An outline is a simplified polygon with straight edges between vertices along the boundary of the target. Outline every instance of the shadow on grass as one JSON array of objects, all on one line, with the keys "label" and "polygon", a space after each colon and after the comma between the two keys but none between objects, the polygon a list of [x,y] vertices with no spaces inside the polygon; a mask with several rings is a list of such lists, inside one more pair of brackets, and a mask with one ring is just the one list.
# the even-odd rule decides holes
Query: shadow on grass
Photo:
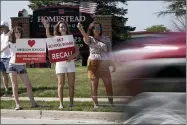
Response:
[{"label": "shadow on grass", "polygon": [[[5,93],[5,89],[3,88],[1,88],[0,91],[0,96],[2,97]],[[12,92],[12,88],[8,88],[8,93],[7,94],[11,96],[13,93]]]},{"label": "shadow on grass", "polygon": [[[58,87],[36,87],[38,88],[33,87],[32,91],[34,92],[39,91],[51,90],[55,90],[56,92],[57,88]],[[24,87],[23,89],[25,90]]]},{"label": "shadow on grass", "polygon": [[38,107],[33,107],[30,105],[24,105],[23,108],[31,109],[29,108],[34,109],[42,109],[40,110],[45,109],[50,109],[55,108],[53,106],[45,105],[41,105]]},{"label": "shadow on grass", "polygon": [[[38,92],[39,90],[39,92],[48,90],[52,90],[56,91],[57,89],[57,87],[36,87],[38,88],[34,87],[32,89],[33,92]],[[19,88],[18,90],[18,94],[27,93],[27,89],[25,88]],[[0,96],[2,96],[6,93],[5,92],[4,88],[1,88]],[[12,89],[10,86],[8,93],[9,94],[11,95],[12,93]]]}]

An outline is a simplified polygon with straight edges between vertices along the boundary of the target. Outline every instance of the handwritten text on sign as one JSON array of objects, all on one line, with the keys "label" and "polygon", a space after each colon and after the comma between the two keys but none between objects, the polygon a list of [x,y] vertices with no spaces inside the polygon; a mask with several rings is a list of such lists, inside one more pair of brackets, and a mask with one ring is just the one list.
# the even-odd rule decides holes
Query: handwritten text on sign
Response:
[{"label": "handwritten text on sign", "polygon": [[75,53],[75,48],[73,35],[67,35],[65,36],[56,36],[51,38],[47,38],[47,42],[48,52],[50,59],[51,63],[63,61],[66,61],[68,56],[70,56]]},{"label": "handwritten text on sign", "polygon": [[29,63],[33,62],[38,63],[42,63],[46,62],[46,40],[44,39],[18,39],[16,42],[16,63]]}]

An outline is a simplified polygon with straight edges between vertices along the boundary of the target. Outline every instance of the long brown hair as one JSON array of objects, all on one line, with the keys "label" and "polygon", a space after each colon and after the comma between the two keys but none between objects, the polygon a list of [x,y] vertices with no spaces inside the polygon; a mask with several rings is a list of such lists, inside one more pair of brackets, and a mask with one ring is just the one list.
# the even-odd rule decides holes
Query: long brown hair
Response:
[{"label": "long brown hair", "polygon": [[[101,28],[101,30],[99,31],[101,31],[99,35],[102,36],[103,31],[102,26],[99,22],[93,21],[95,22],[91,22],[94,23],[94,28],[93,26],[90,30],[88,27],[87,34],[90,36],[94,36],[93,30],[94,30],[96,24],[98,24]],[[90,23],[90,25],[91,25],[91,24]]]},{"label": "long brown hair", "polygon": [[15,26],[12,31],[9,37],[9,41],[12,43],[16,43],[16,39],[15,34],[16,32],[20,32],[22,38],[22,30],[20,26]]},{"label": "long brown hair", "polygon": [[63,21],[60,21],[55,25],[54,30],[54,36],[61,36],[61,34],[59,30],[59,25],[62,24],[60,23],[65,24],[67,31],[66,30],[66,35],[70,35],[71,33],[69,30],[69,28],[67,22]]}]

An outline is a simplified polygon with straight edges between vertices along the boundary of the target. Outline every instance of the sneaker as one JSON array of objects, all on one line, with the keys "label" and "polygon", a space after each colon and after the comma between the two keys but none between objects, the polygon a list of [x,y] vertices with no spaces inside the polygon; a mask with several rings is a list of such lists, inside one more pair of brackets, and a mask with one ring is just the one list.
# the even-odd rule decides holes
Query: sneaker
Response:
[{"label": "sneaker", "polygon": [[8,93],[10,92],[6,91],[5,92],[3,96],[4,97],[8,97]]},{"label": "sneaker", "polygon": [[7,96],[9,95],[6,94],[2,95],[2,97],[9,97]]},{"label": "sneaker", "polygon": [[32,105],[33,109],[34,108],[40,107],[40,105],[36,103],[37,104]]},{"label": "sneaker", "polygon": [[74,104],[69,104],[69,107],[74,107]]},{"label": "sneaker", "polygon": [[98,105],[94,105],[94,109],[98,109],[99,108]]},{"label": "sneaker", "polygon": [[20,110],[21,109],[19,105],[16,105],[15,110]]},{"label": "sneaker", "polygon": [[63,109],[64,108],[62,104],[61,106],[60,104],[59,109]]},{"label": "sneaker", "polygon": [[110,104],[111,107],[115,107],[115,104]]}]

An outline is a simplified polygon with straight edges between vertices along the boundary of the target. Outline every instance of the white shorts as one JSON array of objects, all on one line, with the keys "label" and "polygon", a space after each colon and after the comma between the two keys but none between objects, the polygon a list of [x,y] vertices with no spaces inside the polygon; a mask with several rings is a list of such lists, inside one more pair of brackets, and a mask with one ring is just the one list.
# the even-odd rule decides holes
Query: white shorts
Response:
[{"label": "white shorts", "polygon": [[56,62],[56,74],[62,73],[66,73],[75,72],[75,65],[74,61],[69,61],[71,62],[62,61],[64,62]]}]

